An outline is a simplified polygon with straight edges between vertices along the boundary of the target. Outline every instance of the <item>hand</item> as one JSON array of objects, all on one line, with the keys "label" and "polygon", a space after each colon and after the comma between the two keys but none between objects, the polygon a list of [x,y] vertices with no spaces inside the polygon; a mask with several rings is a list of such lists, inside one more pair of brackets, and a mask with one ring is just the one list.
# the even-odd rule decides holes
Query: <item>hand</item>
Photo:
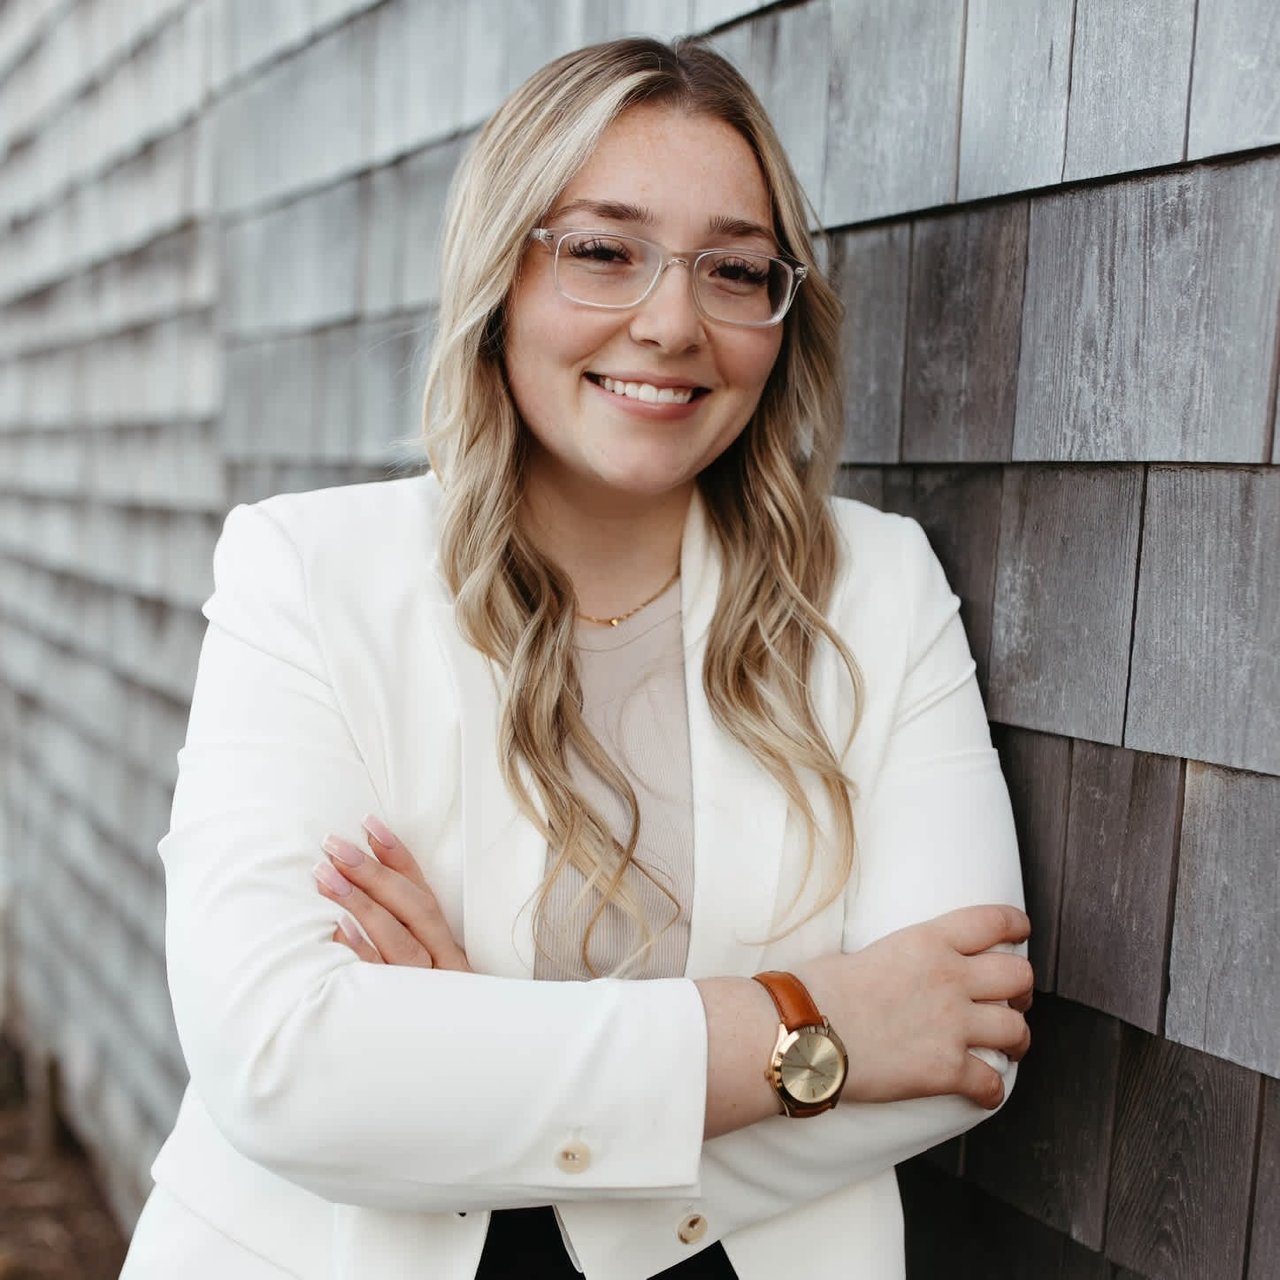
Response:
[{"label": "hand", "polygon": [[991,948],[1025,940],[1031,928],[1025,913],[1011,906],[987,905],[960,909],[891,934],[855,953],[827,955],[795,969],[849,1050],[849,1071],[842,1097],[860,1101],[885,1101],[946,1094],[960,1094],[991,1110],[1002,1103],[1004,1091],[1001,1075],[969,1050],[979,1047],[1000,1051],[1016,1062],[1029,1048],[1030,1034],[1019,1006],[1029,1002],[1034,975],[1027,959]]},{"label": "hand", "polygon": [[[332,939],[349,947],[360,959],[370,962],[471,972],[465,952],[456,943],[436,897],[427,884],[419,866],[400,840],[377,819],[369,816],[363,821],[372,858],[350,842],[330,834],[322,844],[326,856],[313,869],[319,893],[344,910]],[[351,922],[352,917],[364,931],[363,935]]]}]

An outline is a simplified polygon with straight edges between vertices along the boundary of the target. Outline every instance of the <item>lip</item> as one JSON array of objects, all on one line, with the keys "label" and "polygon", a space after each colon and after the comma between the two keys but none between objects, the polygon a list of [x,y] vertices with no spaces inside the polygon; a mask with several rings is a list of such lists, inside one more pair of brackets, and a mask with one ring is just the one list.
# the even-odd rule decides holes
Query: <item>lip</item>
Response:
[{"label": "lip", "polygon": [[[591,377],[584,375],[583,379],[595,394],[615,410],[634,417],[656,421],[673,421],[682,420],[699,412],[706,395],[695,394],[686,403],[650,403],[614,393],[607,390]],[[624,378],[617,375],[607,374],[598,376],[638,382],[649,381],[656,387],[695,388],[705,393],[709,390],[687,381],[667,379],[657,382],[641,376]]]},{"label": "lip", "polygon": [[706,386],[688,378],[676,378],[641,372],[630,371],[588,370],[586,376],[592,380],[607,377],[615,381],[625,382],[646,383],[657,388],[689,389],[696,391],[705,391],[710,390]]}]

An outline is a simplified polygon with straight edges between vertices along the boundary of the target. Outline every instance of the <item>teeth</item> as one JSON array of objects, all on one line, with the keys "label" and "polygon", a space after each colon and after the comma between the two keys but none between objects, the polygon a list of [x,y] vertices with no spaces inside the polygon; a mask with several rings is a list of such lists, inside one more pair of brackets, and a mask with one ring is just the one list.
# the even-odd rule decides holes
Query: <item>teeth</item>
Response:
[{"label": "teeth", "polygon": [[607,377],[600,377],[599,384],[612,393],[648,403],[665,404],[686,404],[693,396],[693,388],[656,387],[646,383],[624,382]]}]

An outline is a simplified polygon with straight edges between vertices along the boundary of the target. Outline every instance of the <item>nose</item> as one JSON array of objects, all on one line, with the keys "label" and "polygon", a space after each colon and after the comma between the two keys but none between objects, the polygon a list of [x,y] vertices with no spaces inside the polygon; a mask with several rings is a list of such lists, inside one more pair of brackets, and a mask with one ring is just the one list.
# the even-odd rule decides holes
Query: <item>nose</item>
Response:
[{"label": "nose", "polygon": [[694,303],[692,291],[691,263],[683,258],[672,258],[665,265],[661,276],[653,291],[633,312],[630,325],[631,336],[638,342],[672,352],[685,351],[700,345],[705,341],[703,321]]}]

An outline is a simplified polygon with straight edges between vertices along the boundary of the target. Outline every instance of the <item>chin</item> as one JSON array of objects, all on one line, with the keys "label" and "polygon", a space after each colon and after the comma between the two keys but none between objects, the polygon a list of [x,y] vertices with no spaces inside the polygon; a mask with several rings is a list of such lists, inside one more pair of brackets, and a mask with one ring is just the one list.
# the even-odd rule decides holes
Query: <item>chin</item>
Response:
[{"label": "chin", "polygon": [[676,491],[688,489],[706,467],[712,464],[721,450],[693,456],[684,451],[678,456],[660,451],[653,453],[640,452],[630,457],[614,456],[602,461],[595,471],[595,478],[612,489],[642,497],[658,498]]},{"label": "chin", "polygon": [[630,473],[623,475],[600,476],[596,479],[615,494],[641,500],[657,500],[690,487],[697,477],[683,472],[678,475],[643,473]]}]

